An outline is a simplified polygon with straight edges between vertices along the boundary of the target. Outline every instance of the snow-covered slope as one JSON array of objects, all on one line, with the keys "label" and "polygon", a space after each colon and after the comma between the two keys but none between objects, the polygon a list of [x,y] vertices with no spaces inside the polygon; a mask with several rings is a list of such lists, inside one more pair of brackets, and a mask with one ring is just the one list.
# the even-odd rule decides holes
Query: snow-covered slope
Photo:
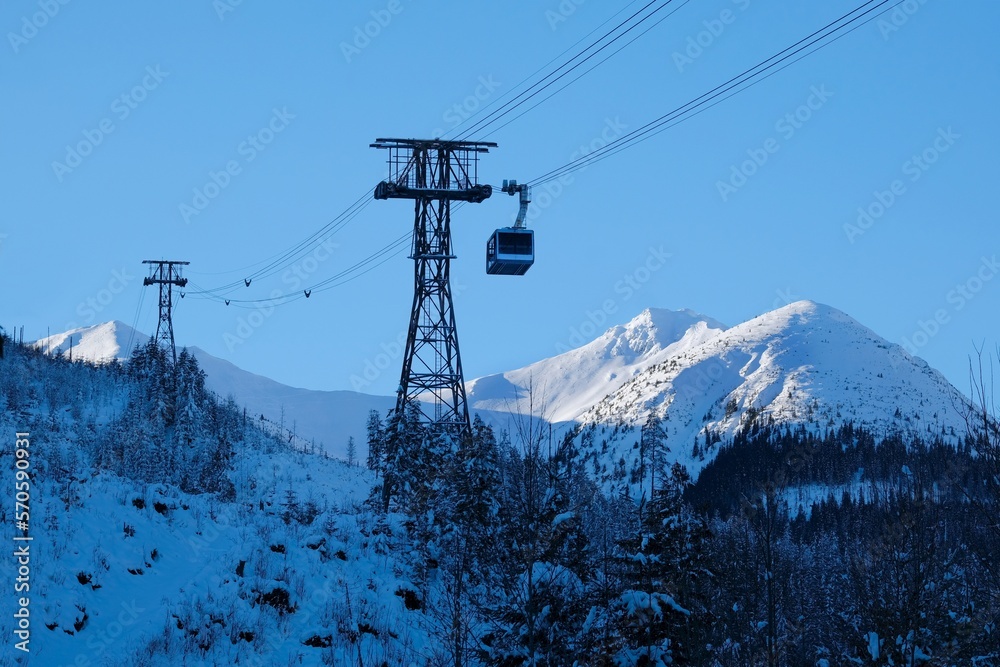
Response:
[{"label": "snow-covered slope", "polygon": [[[84,475],[79,481],[87,490],[72,507],[56,502],[46,515],[58,517],[59,530],[45,530],[39,520],[32,547],[38,555],[32,573],[34,631],[30,647],[36,656],[33,665],[302,664],[322,664],[323,657],[348,663],[347,648],[335,646],[325,650],[304,644],[309,637],[330,635],[346,588],[368,608],[382,610],[383,628],[410,638],[415,632],[401,623],[407,618],[396,590],[411,585],[385,568],[385,557],[375,554],[358,527],[367,519],[355,510],[368,494],[370,481],[365,471],[314,456],[283,453],[248,456],[234,480],[253,501],[245,504],[221,503],[209,495],[188,495],[173,487],[140,484],[108,474]],[[323,508],[310,525],[288,524],[280,518],[288,488],[303,489],[301,497]],[[260,594],[279,589],[289,590],[297,613],[281,617],[265,604],[253,604]],[[0,623],[10,636],[11,618]],[[378,580],[378,590],[364,585]],[[370,647],[391,657],[382,647]]]},{"label": "snow-covered slope", "polygon": [[[21,555],[0,560],[0,574],[12,582],[20,576],[19,598],[3,602],[0,632],[8,641],[0,665],[151,667],[165,665],[355,665],[360,655],[366,664],[416,665],[418,653],[436,640],[408,609],[404,597],[418,595],[404,551],[385,541],[406,531],[395,516],[380,522],[362,506],[376,478],[369,471],[315,454],[304,453],[266,436],[221,408],[210,419],[193,411],[204,436],[189,442],[188,454],[215,441],[233,447],[218,475],[229,483],[217,492],[184,491],[162,472],[165,467],[184,467],[187,454],[168,459],[175,440],[130,439],[127,459],[147,465],[120,464],[102,455],[125,430],[118,421],[124,407],[143,390],[140,379],[89,367],[59,363],[9,347],[0,363],[0,430],[17,436],[30,477],[20,480],[17,537],[12,510],[3,513],[4,532],[16,547]],[[147,415],[132,413],[130,418],[142,422]],[[149,430],[156,420],[153,416],[142,425]]]},{"label": "snow-covered slope", "polygon": [[256,418],[263,414],[272,422],[279,421],[284,409],[284,427],[295,431],[296,435],[307,441],[313,439],[322,444],[327,452],[339,458],[346,458],[348,438],[354,436],[360,457],[367,451],[365,425],[369,411],[375,409],[383,416],[395,403],[395,397],[376,396],[350,391],[321,391],[291,387],[241,369],[230,362],[215,357],[194,346],[191,350],[206,374],[206,386],[222,396],[232,395],[240,405],[245,405]]},{"label": "snow-covered slope", "polygon": [[124,360],[129,356],[130,350],[144,345],[150,337],[137,331],[122,322],[116,320],[95,325],[70,330],[37,340],[33,344],[50,355],[59,354],[76,359],[100,363],[111,361],[115,359]]},{"label": "snow-covered slope", "polygon": [[880,434],[903,432],[931,439],[939,435],[951,440],[965,432],[959,409],[964,397],[937,371],[833,307],[801,300],[743,323],[646,369],[582,415],[578,421],[594,426],[594,441],[611,464],[623,456],[629,461],[637,434],[636,425],[644,422],[651,411],[663,418],[672,454],[696,474],[705,459],[694,454],[696,441],[703,450],[709,431],[727,438],[752,419],[773,420],[778,424],[803,424],[816,432],[850,421]]},{"label": "snow-covered slope", "polygon": [[[333,456],[346,459],[347,442],[350,437],[355,437],[359,455],[363,457],[366,450],[365,421],[370,410],[374,409],[383,415],[396,403],[394,397],[374,396],[351,391],[323,391],[294,388],[244,370],[197,347],[190,347],[189,351],[194,355],[205,372],[207,387],[222,397],[231,396],[257,419],[262,415],[272,424],[280,424],[284,413],[284,429],[293,429],[301,445],[314,440]],[[97,362],[128,358],[127,351],[145,344],[150,337],[119,321],[113,321],[69,331],[38,340],[33,344],[49,353],[69,356],[72,343],[72,358]]]},{"label": "snow-covered slope", "polygon": [[593,341],[581,347],[516,370],[476,379],[466,384],[470,410],[490,410],[500,412],[516,412],[543,417],[551,422],[564,422],[576,419],[604,398],[647,369],[668,359],[681,355],[718,336],[726,327],[720,323],[690,310],[647,309],[627,324],[613,327]]},{"label": "snow-covered slope", "polygon": [[[347,442],[352,436],[355,440],[358,457],[363,461],[367,453],[366,422],[369,412],[374,409],[384,416],[395,404],[395,396],[379,396],[344,390],[323,391],[292,387],[242,369],[197,347],[188,347],[206,374],[206,386],[221,397],[231,396],[256,419],[263,415],[270,430],[294,431],[297,447],[308,447],[313,441],[331,456],[347,459]],[[75,359],[101,363],[115,359],[124,360],[130,355],[126,352],[146,344],[150,337],[119,321],[110,321],[57,334],[35,341],[34,345],[50,354],[60,354]],[[499,429],[512,429],[501,402],[499,412],[494,412],[483,406],[476,410],[487,423]]]},{"label": "snow-covered slope", "polygon": [[[834,308],[802,300],[728,329],[717,321],[689,310],[648,309],[624,325],[615,326],[584,346],[516,370],[472,380],[467,385],[470,409],[495,427],[510,429],[508,414],[531,414],[554,423],[592,424],[598,442],[620,443],[602,449],[611,465],[631,449],[636,437],[631,427],[643,422],[652,409],[665,418],[673,452],[695,474],[705,462],[693,452],[696,436],[703,447],[708,432],[727,438],[756,414],[779,423],[804,424],[817,430],[851,421],[880,433],[907,432],[929,438],[963,433],[964,423],[957,409],[964,398],[940,373]],[[206,372],[208,388],[223,396],[231,395],[252,414],[278,423],[284,408],[284,425],[306,441],[314,439],[333,455],[344,458],[348,438],[354,436],[361,456],[365,450],[365,418],[372,408],[384,415],[395,399],[346,391],[319,391],[293,388],[243,370],[197,348],[190,348]],[[116,321],[52,336],[35,344],[67,355],[72,334],[74,358],[105,360],[122,356],[129,343],[140,346],[149,338]]]}]

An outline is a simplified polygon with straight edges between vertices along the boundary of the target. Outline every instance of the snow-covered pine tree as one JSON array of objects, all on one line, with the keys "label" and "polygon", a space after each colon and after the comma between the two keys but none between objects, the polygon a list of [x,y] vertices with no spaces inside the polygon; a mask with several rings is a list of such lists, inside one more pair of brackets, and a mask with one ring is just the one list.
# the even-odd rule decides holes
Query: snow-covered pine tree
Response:
[{"label": "snow-covered pine tree", "polygon": [[690,481],[685,469],[678,464],[668,465],[669,448],[660,417],[651,412],[640,430],[639,460],[632,479],[639,483],[638,499],[633,506],[632,529],[618,544],[622,588],[612,610],[614,624],[622,633],[622,645],[614,659],[625,664],[659,665],[674,664],[699,664],[702,657],[697,629],[705,614],[705,603],[701,598],[701,584],[706,578],[705,547],[709,532],[704,524],[684,503],[683,494]]},{"label": "snow-covered pine tree", "polygon": [[[382,511],[387,512],[394,507],[403,511],[411,504],[412,483],[418,481],[409,479],[412,474],[427,472],[420,464],[424,455],[421,449],[425,441],[426,431],[420,420],[419,407],[412,402],[407,404],[401,414],[395,410],[390,413],[384,430],[383,447],[382,484],[380,490]],[[420,480],[421,485],[428,480]]]},{"label": "snow-covered pine tree", "polygon": [[[347,464],[352,467],[356,465],[357,461],[357,449],[354,437],[353,436],[349,436],[346,449],[347,460]],[[315,453],[315,440],[313,440],[311,453]]]},{"label": "snow-covered pine tree", "polygon": [[457,454],[444,464],[451,472],[441,478],[440,493],[435,513],[446,517],[436,538],[438,567],[437,594],[429,611],[435,625],[435,634],[443,638],[443,652],[449,664],[458,665],[470,664],[470,656],[478,641],[483,610],[495,599],[499,582],[491,578],[494,564],[501,555],[498,550],[505,548],[499,541],[501,483],[499,454],[496,439],[491,429],[477,416],[473,422],[471,436],[460,440]]},{"label": "snow-covered pine tree", "polygon": [[366,427],[368,451],[366,462],[366,467],[375,473],[376,479],[380,476],[384,468],[385,462],[385,434],[381,418],[377,410],[371,410],[367,418]]},{"label": "snow-covered pine tree", "polygon": [[176,417],[173,433],[173,439],[165,463],[176,462],[172,476],[184,490],[193,490],[200,475],[196,465],[201,456],[197,449],[203,443],[198,441],[204,435],[197,432],[202,419],[201,408],[203,404],[205,391],[203,374],[186,348],[181,351],[175,368],[176,380],[176,403],[174,413]]},{"label": "snow-covered pine tree", "polygon": [[509,448],[505,469],[504,523],[501,543],[508,546],[507,554],[497,565],[504,596],[490,614],[493,628],[487,638],[489,647],[486,657],[488,664],[570,665],[584,658],[584,626],[589,608],[585,580],[589,575],[588,542],[578,515],[582,507],[577,501],[589,493],[575,489],[576,471],[583,475],[583,466],[576,460],[574,448],[567,448],[563,455],[547,456],[553,448],[543,429],[520,429],[522,452]]}]

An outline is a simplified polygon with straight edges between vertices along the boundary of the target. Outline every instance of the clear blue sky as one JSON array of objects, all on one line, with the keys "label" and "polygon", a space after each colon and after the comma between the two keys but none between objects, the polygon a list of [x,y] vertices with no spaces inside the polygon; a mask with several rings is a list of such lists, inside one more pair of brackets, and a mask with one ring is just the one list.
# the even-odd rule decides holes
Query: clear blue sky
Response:
[{"label": "clear blue sky", "polygon": [[[376,136],[428,137],[474,107],[498,99],[627,4],[539,0],[519,3],[386,1],[271,3],[229,0],[161,3],[12,0],[0,7],[3,217],[0,221],[0,324],[25,327],[26,338],[111,319],[133,322],[142,290],[143,258],[188,259],[190,278],[203,288],[242,278],[250,266],[307,237],[384,177],[384,154],[367,146]],[[732,325],[794,299],[807,298],[838,307],[893,342],[917,343],[917,352],[966,391],[966,364],[975,343],[997,344],[1000,280],[989,261],[1000,249],[995,205],[999,75],[995,30],[1000,14],[996,2],[912,1],[893,23],[872,23],[739,95],[634,148],[574,175],[574,181],[532,213],[539,259],[524,278],[486,276],[483,255],[488,232],[511,221],[517,201],[502,195],[454,213],[456,310],[467,378],[510,369],[552,355],[578,337],[630,319],[645,307],[692,308]],[[580,146],[648,122],[813,31],[861,2],[790,3],[761,0],[691,0],[657,28],[553,98],[488,138],[500,144],[481,163],[482,181],[528,180],[567,162]],[[412,262],[403,254],[344,286],[253,316],[254,327],[240,326],[254,312],[185,297],[174,311],[178,343],[196,345],[250,370],[301,387],[393,393],[401,363],[393,348],[407,323],[412,293]],[[413,224],[411,203],[374,202],[309,263],[304,285],[327,278],[397,238]],[[235,173],[196,216],[181,213],[229,162]],[[234,297],[255,298],[296,287],[296,276],[278,277],[241,289]],[[137,321],[141,330],[155,329],[155,296],[150,288]],[[763,150],[768,159],[743,183],[731,173]],[[387,368],[359,387],[368,362]],[[689,62],[678,59],[699,38],[705,46]],[[877,214],[856,230],[860,207]],[[82,145],[79,162],[66,149]],[[639,289],[622,287],[630,275]]]}]

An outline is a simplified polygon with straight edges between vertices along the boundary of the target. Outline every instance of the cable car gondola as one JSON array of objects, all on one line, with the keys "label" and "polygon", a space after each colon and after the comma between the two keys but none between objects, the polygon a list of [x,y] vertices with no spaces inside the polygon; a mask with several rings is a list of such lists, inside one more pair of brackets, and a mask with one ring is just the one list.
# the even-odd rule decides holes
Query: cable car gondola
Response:
[{"label": "cable car gondola", "polygon": [[524,275],[534,262],[534,243],[533,230],[512,227],[497,229],[487,241],[487,273],[491,275]]},{"label": "cable car gondola", "polygon": [[530,198],[530,190],[527,185],[505,180],[502,191],[511,195],[520,194],[520,207],[514,226],[497,229],[487,241],[486,256],[486,272],[491,275],[524,275],[534,262],[534,232],[524,227],[524,221]]}]

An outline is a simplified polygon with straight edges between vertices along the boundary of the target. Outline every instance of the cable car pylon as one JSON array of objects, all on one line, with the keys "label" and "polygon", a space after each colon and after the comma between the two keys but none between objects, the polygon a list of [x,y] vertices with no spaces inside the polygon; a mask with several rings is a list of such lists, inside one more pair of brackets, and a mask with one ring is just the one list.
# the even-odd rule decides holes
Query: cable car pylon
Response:
[{"label": "cable car pylon", "polygon": [[[396,416],[403,417],[409,403],[417,408],[424,423],[460,437],[471,434],[471,429],[450,282],[450,261],[456,257],[452,254],[450,206],[453,200],[479,204],[492,196],[492,186],[478,183],[478,156],[497,146],[495,142],[377,138],[370,147],[387,150],[389,178],[375,186],[374,199],[414,199],[415,205],[411,258],[415,261],[413,302],[395,410]],[[518,194],[520,206],[514,227],[497,229],[487,242],[487,274],[523,275],[534,262],[534,232],[525,228],[525,220],[531,197],[528,185],[504,180],[502,191],[512,195]]]},{"label": "cable car pylon", "polygon": [[396,416],[403,417],[410,402],[418,408],[423,421],[435,428],[462,437],[471,432],[450,281],[450,263],[453,258],[450,210],[452,201],[479,203],[492,196],[492,186],[478,183],[478,157],[498,144],[492,142],[377,138],[370,147],[387,150],[389,178],[376,185],[374,199],[414,199],[415,207],[411,257],[414,261],[414,295],[399,387],[397,391]]},{"label": "cable car pylon", "polygon": [[[172,319],[173,302],[172,297],[172,286],[184,287],[189,283],[187,279],[182,277],[182,267],[189,265],[189,261],[143,260],[143,264],[150,264],[150,275],[144,278],[143,286],[159,285],[159,317],[154,339],[165,347],[170,354],[172,361],[176,363],[176,353]],[[181,292],[182,298],[185,293]]]}]

